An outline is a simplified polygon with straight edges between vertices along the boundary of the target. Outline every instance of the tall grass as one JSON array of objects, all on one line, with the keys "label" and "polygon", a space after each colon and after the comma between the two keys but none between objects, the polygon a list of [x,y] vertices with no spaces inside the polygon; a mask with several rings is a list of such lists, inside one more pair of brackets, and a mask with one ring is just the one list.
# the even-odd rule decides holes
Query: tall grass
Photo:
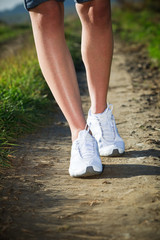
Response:
[{"label": "tall grass", "polygon": [[[15,56],[6,59],[0,63],[0,73],[1,71],[0,80],[0,166],[7,166],[10,164],[9,160],[12,155],[11,153],[13,144],[15,144],[18,138],[24,134],[32,131],[36,128],[43,124],[54,110],[54,105],[55,103],[48,87],[42,76],[39,66],[32,37],[31,37],[28,44],[26,43],[25,47]],[[77,66],[81,64],[80,55],[80,24],[78,20],[70,18],[66,20],[65,24],[66,32],[66,36],[67,42],[71,51],[74,61]]]},{"label": "tall grass", "polygon": [[118,34],[121,38],[129,43],[132,43],[143,44],[146,48],[148,52],[148,56],[152,59],[154,63],[160,65],[160,17],[159,13],[154,12],[147,10],[135,11],[127,9],[123,10],[114,8],[112,12],[113,24],[113,28],[114,32]]},{"label": "tall grass", "polygon": [[29,42],[31,43],[24,49],[19,52],[18,56],[9,58],[1,62],[0,69],[1,74],[0,79],[0,151],[0,162],[3,166],[8,164],[7,160],[10,148],[19,136],[27,132],[31,131],[39,124],[40,124],[47,113],[52,110],[53,106],[53,101],[50,100],[48,96],[50,94],[47,86],[42,76],[37,60],[36,54],[33,46],[33,42]]}]

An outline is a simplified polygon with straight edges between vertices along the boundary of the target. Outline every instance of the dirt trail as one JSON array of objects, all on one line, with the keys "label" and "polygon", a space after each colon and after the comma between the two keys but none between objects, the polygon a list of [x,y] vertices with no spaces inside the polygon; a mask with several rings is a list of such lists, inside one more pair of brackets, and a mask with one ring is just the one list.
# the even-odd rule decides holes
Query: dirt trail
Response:
[{"label": "dirt trail", "polygon": [[[119,51],[120,45],[115,45],[115,53],[112,68],[112,73],[109,92],[109,102],[114,105],[114,113],[119,131],[126,144],[126,152],[121,158],[111,158],[103,157],[102,160],[104,167],[104,171],[100,176],[89,179],[77,179],[71,178],[68,174],[71,141],[68,126],[62,115],[59,111],[55,114],[55,119],[52,125],[35,134],[22,139],[13,164],[13,168],[6,171],[2,174],[1,183],[1,198],[0,208],[1,224],[0,239],[15,240],[33,239],[44,240],[56,239],[79,240],[87,239],[102,240],[123,240],[128,239],[153,240],[160,239],[160,181],[160,174],[159,159],[160,161],[159,136],[160,132],[159,125],[159,113],[156,109],[156,103],[151,106],[146,105],[146,98],[141,95],[149,95],[151,90],[147,89],[142,89],[136,90],[132,86],[132,81],[131,76],[126,69],[126,57]],[[78,76],[81,88],[83,107],[86,114],[90,106],[88,94],[86,90],[86,85],[85,72],[78,72]]]}]

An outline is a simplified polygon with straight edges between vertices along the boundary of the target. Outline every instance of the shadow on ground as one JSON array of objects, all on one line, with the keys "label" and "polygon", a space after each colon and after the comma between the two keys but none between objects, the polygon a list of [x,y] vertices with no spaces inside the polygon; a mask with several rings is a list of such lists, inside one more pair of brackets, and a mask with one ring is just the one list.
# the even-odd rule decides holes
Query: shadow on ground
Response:
[{"label": "shadow on ground", "polygon": [[147,150],[131,151],[126,151],[123,157],[127,158],[131,158],[144,157],[150,157],[148,156],[155,157],[159,157],[160,159],[160,152],[159,150],[151,149],[147,149]]},{"label": "shadow on ground", "polygon": [[110,165],[111,164],[107,165],[103,165],[104,167],[103,173],[100,176],[100,178],[128,178],[136,176],[149,175],[160,175],[160,167],[152,166],[148,165],[130,164],[116,164]]}]

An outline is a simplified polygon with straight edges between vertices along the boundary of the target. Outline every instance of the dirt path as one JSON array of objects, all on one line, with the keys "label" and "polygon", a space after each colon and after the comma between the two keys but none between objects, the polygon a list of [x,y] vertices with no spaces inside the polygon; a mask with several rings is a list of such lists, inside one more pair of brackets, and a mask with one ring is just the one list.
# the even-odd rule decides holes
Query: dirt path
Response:
[{"label": "dirt path", "polygon": [[[159,162],[160,158],[159,139],[160,132],[159,125],[160,120],[156,102],[150,106],[146,104],[146,97],[151,93],[152,89],[136,89],[132,87],[132,81],[131,76],[126,69],[127,58],[119,51],[120,46],[117,43],[114,57],[112,71],[109,94],[109,100],[114,106],[114,113],[119,131],[126,143],[126,153],[120,158],[111,158],[103,157],[104,171],[100,176],[89,179],[77,179],[71,178],[68,174],[68,169],[71,143],[69,129],[61,113],[56,113],[54,121],[52,125],[35,134],[31,135],[20,141],[20,146],[17,153],[17,159],[14,160],[13,168],[6,171],[2,174],[1,183],[1,200],[0,204],[1,210],[0,214],[1,222],[0,239],[15,240],[27,240],[31,239],[46,240],[54,239],[81,240],[89,239],[100,240],[123,240],[127,239],[144,240],[156,240],[160,239],[160,198],[159,190],[160,186],[160,171]],[[85,73],[81,71],[78,75],[81,87],[83,107],[86,114],[90,105],[87,92],[85,90],[86,86]]]}]

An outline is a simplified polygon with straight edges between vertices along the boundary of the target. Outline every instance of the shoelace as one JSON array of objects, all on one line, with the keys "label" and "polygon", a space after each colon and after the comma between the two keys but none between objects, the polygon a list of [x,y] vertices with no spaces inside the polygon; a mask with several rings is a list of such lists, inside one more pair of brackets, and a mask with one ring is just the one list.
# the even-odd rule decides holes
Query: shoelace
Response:
[{"label": "shoelace", "polygon": [[104,142],[105,141],[106,143],[107,139],[110,139],[111,138],[111,134],[112,134],[112,138],[114,139],[116,135],[115,130],[114,118],[112,113],[113,107],[113,105],[111,104],[108,105],[107,113],[109,116],[109,127],[106,123],[106,119],[102,118],[103,119],[99,119],[98,115],[96,118],[98,123],[100,127],[101,132],[101,136]]},{"label": "shoelace", "polygon": [[85,159],[90,159],[95,153],[95,144],[92,138],[90,138],[88,142],[87,137],[87,135],[90,134],[90,129],[88,125],[87,124],[85,128],[86,132],[84,132],[83,139],[82,137],[81,141],[77,141],[77,146],[81,157]]}]

